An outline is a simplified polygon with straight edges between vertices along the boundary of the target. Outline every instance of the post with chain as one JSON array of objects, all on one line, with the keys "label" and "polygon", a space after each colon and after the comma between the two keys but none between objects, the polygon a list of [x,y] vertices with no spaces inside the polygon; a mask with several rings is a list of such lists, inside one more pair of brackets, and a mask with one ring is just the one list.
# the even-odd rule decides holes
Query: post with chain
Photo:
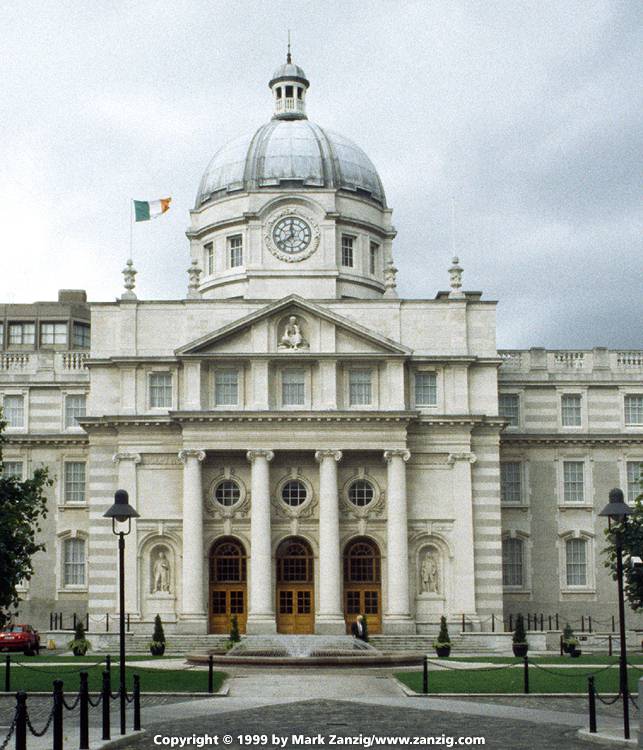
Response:
[{"label": "post with chain", "polygon": [[27,746],[27,708],[26,704],[27,698],[27,694],[23,691],[19,691],[16,696],[16,714],[15,737],[15,750],[26,750]]},{"label": "post with chain", "polygon": [[105,619],[106,625],[106,632],[109,632],[109,613],[106,613],[106,621]]},{"label": "post with chain", "polygon": [[530,690],[529,689],[529,665],[528,658],[526,655],[523,659],[524,667],[523,671],[524,675],[524,694],[529,694]]},{"label": "post with chain", "polygon": [[495,615],[493,612],[491,618],[492,633],[495,633]]},{"label": "post with chain", "polygon": [[608,636],[608,656],[612,657],[613,653],[613,643],[612,636],[610,633]]},{"label": "post with chain", "polygon": [[589,733],[597,733],[596,716],[596,700],[594,682],[594,676],[588,676],[588,691],[589,713]]},{"label": "post with chain", "polygon": [[140,698],[140,678],[138,674],[133,674],[133,698],[134,710],[133,727],[134,731],[141,731],[141,721]]},{"label": "post with chain", "polygon": [[107,654],[105,658],[105,671],[106,671],[111,674],[111,655]]},{"label": "post with chain", "polygon": [[428,695],[428,657],[425,655],[423,658],[423,693]]},{"label": "post with chain", "polygon": [[5,658],[5,686],[4,688],[5,692],[10,692],[11,688],[11,659],[10,654],[7,654]]},{"label": "post with chain", "polygon": [[63,711],[64,707],[63,703],[64,699],[63,685],[63,681],[56,679],[53,683],[53,746],[53,750],[63,750]]},{"label": "post with chain", "polygon": [[213,655],[209,653],[208,660],[208,693],[213,694]]},{"label": "post with chain", "polygon": [[557,612],[555,615],[555,629],[558,630],[559,630],[559,616]]},{"label": "post with chain", "polygon": [[80,723],[79,746],[79,750],[89,750],[89,730],[88,726],[89,712],[89,697],[88,674],[85,670],[80,673]]},{"label": "post with chain", "polygon": [[564,650],[563,637],[561,633],[559,640],[560,657],[561,655],[561,658],[564,654]]},{"label": "post with chain", "polygon": [[102,674],[102,694],[101,698],[102,704],[102,740],[110,740],[110,714],[111,692],[111,687],[110,672],[105,670]]}]

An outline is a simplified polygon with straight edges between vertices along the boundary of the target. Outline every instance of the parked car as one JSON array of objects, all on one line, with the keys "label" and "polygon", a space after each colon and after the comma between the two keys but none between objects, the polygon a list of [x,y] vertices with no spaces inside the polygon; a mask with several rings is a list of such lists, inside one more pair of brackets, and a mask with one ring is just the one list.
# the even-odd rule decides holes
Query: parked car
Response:
[{"label": "parked car", "polygon": [[38,633],[31,625],[25,624],[17,624],[5,628],[0,634],[0,651],[21,651],[28,656],[39,653],[40,647],[40,638]]}]

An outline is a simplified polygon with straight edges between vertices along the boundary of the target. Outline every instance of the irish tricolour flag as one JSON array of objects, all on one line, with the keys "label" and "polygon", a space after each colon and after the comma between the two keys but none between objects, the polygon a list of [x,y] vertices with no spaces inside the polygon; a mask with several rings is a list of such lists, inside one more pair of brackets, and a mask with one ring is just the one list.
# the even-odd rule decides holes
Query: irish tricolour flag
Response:
[{"label": "irish tricolour flag", "polygon": [[137,222],[150,220],[159,216],[169,210],[171,201],[171,197],[161,199],[152,201],[142,201],[134,200],[135,221]]}]

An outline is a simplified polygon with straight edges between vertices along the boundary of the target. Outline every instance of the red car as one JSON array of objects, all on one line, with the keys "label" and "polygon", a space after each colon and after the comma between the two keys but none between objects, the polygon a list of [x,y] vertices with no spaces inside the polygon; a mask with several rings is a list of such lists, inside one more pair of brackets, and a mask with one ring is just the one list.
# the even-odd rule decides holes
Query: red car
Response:
[{"label": "red car", "polygon": [[6,628],[0,632],[0,651],[21,651],[28,656],[39,653],[40,647],[40,638],[37,631],[27,624],[17,624]]}]

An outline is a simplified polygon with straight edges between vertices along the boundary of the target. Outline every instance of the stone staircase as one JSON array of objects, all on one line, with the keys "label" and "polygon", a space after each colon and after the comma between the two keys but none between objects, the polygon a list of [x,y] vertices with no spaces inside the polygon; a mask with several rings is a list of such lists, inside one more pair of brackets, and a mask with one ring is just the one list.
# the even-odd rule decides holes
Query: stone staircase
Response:
[{"label": "stone staircase", "polygon": [[[413,651],[425,652],[430,655],[434,653],[433,642],[437,635],[437,631],[434,635],[427,634],[421,635],[374,635],[370,637],[370,643],[376,648],[384,652]],[[484,635],[470,634],[463,636],[458,633],[451,633],[452,653],[463,652],[487,653],[499,653],[497,645]],[[510,636],[507,640],[507,649],[511,651],[511,641]]]}]

